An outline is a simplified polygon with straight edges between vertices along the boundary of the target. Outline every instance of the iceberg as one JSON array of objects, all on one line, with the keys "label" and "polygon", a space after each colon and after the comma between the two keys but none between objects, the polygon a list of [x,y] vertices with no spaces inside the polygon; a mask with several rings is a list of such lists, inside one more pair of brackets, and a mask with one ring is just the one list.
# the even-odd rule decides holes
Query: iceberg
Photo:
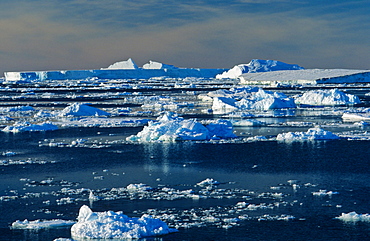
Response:
[{"label": "iceberg", "polygon": [[357,221],[366,222],[370,222],[370,214],[357,214],[357,213],[353,211],[353,212],[346,213],[342,213],[341,216],[334,218],[346,222],[359,222]]},{"label": "iceberg", "polygon": [[172,65],[164,64],[159,62],[153,61],[150,60],[148,63],[144,64],[142,68],[145,69],[179,69],[179,68]]},{"label": "iceberg", "polygon": [[264,72],[254,73],[245,73],[239,76],[240,84],[260,84],[269,85],[277,83],[286,84],[290,85],[293,84],[332,84],[355,83],[366,83],[370,82],[370,70],[362,70],[340,69],[302,69],[298,70],[285,70]]},{"label": "iceberg", "polygon": [[190,68],[178,68],[172,65],[163,64],[155,61],[151,61],[142,67],[138,67],[131,58],[125,61],[120,61],[113,64],[106,68],[86,70],[62,70],[40,71],[4,72],[5,78],[4,83],[12,84],[17,83],[35,83],[50,80],[70,80],[91,79],[95,78],[100,79],[148,79],[156,77],[175,78],[197,77],[198,78],[215,78],[216,75],[225,71],[227,69],[212,69]]},{"label": "iceberg", "polygon": [[148,215],[143,215],[139,218],[131,218],[123,214],[121,211],[117,212],[110,211],[102,212],[93,212],[88,206],[84,205],[79,209],[78,222],[73,225],[71,229],[71,234],[74,239],[136,239],[168,234],[170,233],[177,232],[177,229],[169,228],[166,223],[158,219],[153,218]]},{"label": "iceberg", "polygon": [[237,137],[233,133],[233,128],[231,122],[224,120],[217,120],[208,124],[206,126],[198,122],[194,119],[186,119],[177,116],[170,112],[166,112],[165,114],[157,119],[157,121],[152,121],[148,123],[148,126],[145,126],[142,131],[135,135],[127,137],[126,141],[149,142],[170,142],[190,140],[205,140],[216,139],[233,138]]},{"label": "iceberg", "polygon": [[130,58],[128,60],[124,61],[117,62],[109,66],[107,69],[138,69],[138,67],[134,61]]},{"label": "iceberg", "polygon": [[295,103],[298,104],[308,105],[315,106],[326,106],[347,105],[352,105],[361,103],[360,99],[356,95],[348,94],[345,93],[336,89],[324,90],[320,89],[318,90],[313,90],[306,92],[301,96],[295,99]]},{"label": "iceberg", "polygon": [[329,131],[324,130],[320,128],[311,128],[306,132],[295,132],[281,133],[277,135],[276,140],[281,141],[295,141],[314,140],[333,140],[341,138]]},{"label": "iceberg", "polygon": [[229,70],[224,72],[223,73],[216,76],[217,79],[222,79],[226,78],[235,79],[237,78],[241,75],[247,73],[268,72],[272,71],[287,70],[299,70],[304,69],[304,68],[294,64],[289,64],[282,62],[274,60],[267,60],[253,59],[247,64],[240,64],[235,66]]},{"label": "iceberg", "polygon": [[36,124],[32,124],[27,122],[18,122],[11,126],[7,126],[1,130],[4,132],[10,132],[14,133],[27,132],[31,132],[50,131],[57,130],[58,128],[56,125],[49,123]]},{"label": "iceberg", "polygon": [[219,91],[215,92],[211,92],[207,95],[210,97],[215,96],[219,96],[213,98],[212,110],[216,113],[221,113],[239,110],[247,110],[251,109],[262,110],[278,109],[289,108],[296,108],[295,102],[293,98],[288,98],[285,94],[277,92],[266,91],[261,88],[233,88],[228,91],[223,92]]},{"label": "iceberg", "polygon": [[26,219],[27,220],[22,221],[18,220],[12,223],[11,228],[14,229],[39,229],[54,228],[69,227],[76,223],[75,221],[57,219],[49,220],[38,220],[30,221]]},{"label": "iceberg", "polygon": [[362,113],[349,113],[345,112],[347,113],[343,113],[342,118],[343,120],[348,121],[359,121],[370,120],[370,112]]},{"label": "iceberg", "polygon": [[85,104],[77,103],[73,103],[73,104],[67,107],[60,112],[59,116],[63,117],[64,116],[108,116],[111,114],[109,113],[94,107],[89,106]]}]

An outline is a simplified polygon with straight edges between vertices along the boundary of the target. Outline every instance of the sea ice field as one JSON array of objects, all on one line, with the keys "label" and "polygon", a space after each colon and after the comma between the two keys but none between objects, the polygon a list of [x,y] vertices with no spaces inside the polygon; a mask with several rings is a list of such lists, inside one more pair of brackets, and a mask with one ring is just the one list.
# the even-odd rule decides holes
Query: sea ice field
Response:
[{"label": "sea ice field", "polygon": [[[175,240],[370,240],[370,84],[362,79],[357,84],[350,75],[350,83],[346,83],[346,76],[343,71],[335,71],[338,83],[277,83],[248,85],[237,76],[258,72],[303,71],[301,67],[294,65],[279,69],[279,63],[254,60],[250,64],[239,65],[214,77],[138,76],[134,78],[105,78],[95,77],[63,79],[39,78],[28,79],[23,75],[11,74],[13,79],[0,78],[0,214],[0,240],[75,241],[90,239],[97,240],[128,240],[132,239],[160,241]],[[138,69],[133,60],[117,63],[112,67]],[[177,68],[156,62],[150,62],[144,69]]]}]

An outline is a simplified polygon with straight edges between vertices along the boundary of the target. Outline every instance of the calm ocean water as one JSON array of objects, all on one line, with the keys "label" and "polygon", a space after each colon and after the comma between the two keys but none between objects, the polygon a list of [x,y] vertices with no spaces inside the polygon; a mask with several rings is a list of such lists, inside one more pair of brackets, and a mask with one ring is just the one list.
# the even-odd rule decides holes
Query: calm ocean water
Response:
[{"label": "calm ocean water", "polygon": [[[272,141],[236,144],[218,144],[189,142],[165,144],[126,144],[113,141],[138,132],[139,128],[90,129],[59,130],[52,132],[40,133],[0,134],[1,147],[0,152],[13,151],[17,155],[9,157],[2,156],[0,160],[32,160],[34,164],[0,165],[0,196],[17,196],[13,199],[0,201],[0,240],[52,240],[58,238],[70,238],[69,228],[33,230],[12,230],[9,225],[16,220],[57,219],[76,220],[80,206],[87,203],[95,211],[122,211],[129,216],[138,216],[150,209],[174,212],[178,214],[182,211],[196,210],[200,212],[211,209],[220,215],[238,218],[240,214],[233,214],[229,207],[241,201],[255,204],[280,202],[280,207],[244,212],[251,219],[239,220],[238,225],[228,228],[218,227],[207,223],[201,227],[179,228],[179,232],[162,237],[145,240],[365,240],[370,239],[370,223],[345,223],[334,218],[343,213],[354,211],[358,213],[369,213],[370,175],[370,150],[368,141],[323,141],[296,143],[280,143]],[[231,198],[184,199],[176,200],[122,199],[102,200],[92,202],[78,196],[61,195],[60,190],[64,188],[87,188],[101,193],[114,187],[125,187],[131,183],[144,183],[154,187],[169,187],[181,190],[197,188],[193,185],[207,178],[212,178],[220,182],[219,188],[229,190]],[[67,142],[79,138],[92,138],[101,144],[100,148],[78,147],[53,147],[41,145],[51,140]],[[288,221],[260,219],[266,214],[270,216],[291,215],[296,218]],[[248,198],[236,195],[241,188],[259,194]],[[331,196],[316,196],[311,194],[320,190],[332,191],[339,193]],[[58,205],[57,200],[68,197],[74,197],[71,202]],[[282,193],[282,197],[276,199],[268,196],[272,193]],[[291,183],[297,184],[297,188],[293,189]],[[109,146],[102,145],[109,140]]]}]

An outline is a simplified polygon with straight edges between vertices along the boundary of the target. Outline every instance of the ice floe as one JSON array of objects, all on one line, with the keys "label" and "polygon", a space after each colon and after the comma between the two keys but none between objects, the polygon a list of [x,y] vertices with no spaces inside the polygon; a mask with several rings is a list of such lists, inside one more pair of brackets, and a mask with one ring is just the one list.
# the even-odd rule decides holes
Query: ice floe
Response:
[{"label": "ice floe", "polygon": [[30,221],[26,219],[22,221],[18,220],[12,223],[11,227],[14,229],[41,229],[52,228],[69,227],[76,223],[75,221],[57,219],[49,220],[38,220]]},{"label": "ice floe", "polygon": [[295,98],[295,102],[296,104],[316,106],[325,106],[348,105],[352,105],[361,103],[361,102],[358,96],[350,94],[347,94],[337,89],[332,89],[328,90],[313,90],[306,92],[301,96],[297,98]]},{"label": "ice floe", "polygon": [[166,112],[163,116],[159,117],[157,121],[152,121],[148,123],[148,126],[145,126],[143,130],[137,134],[131,136],[127,138],[128,141],[147,142],[154,142],[158,141],[163,142],[169,142],[189,140],[206,140],[215,139],[232,138],[237,137],[233,133],[233,128],[231,122],[224,120],[217,120],[212,122],[205,126],[196,120],[194,119],[186,119],[177,116],[170,112]]},{"label": "ice floe", "polygon": [[314,140],[331,140],[340,139],[340,137],[336,135],[329,131],[319,128],[311,128],[306,132],[293,132],[281,133],[277,135],[276,140],[281,141],[295,141]]},{"label": "ice floe", "polygon": [[345,213],[343,213],[339,216],[335,218],[345,222],[370,222],[370,214],[357,214],[357,213],[353,211],[354,212]]},{"label": "ice floe", "polygon": [[10,132],[14,133],[25,132],[31,132],[50,131],[57,130],[58,128],[57,126],[51,123],[33,124],[32,124],[28,122],[18,122],[11,126],[7,126],[1,130],[4,132]]},{"label": "ice floe", "polygon": [[73,225],[71,229],[72,238],[99,239],[136,239],[155,236],[163,235],[175,232],[177,232],[177,230],[173,228],[169,228],[166,223],[159,219],[153,218],[147,214],[139,218],[131,218],[125,215],[121,212],[105,211],[107,212],[93,212],[88,206],[84,205],[79,209],[78,222]]},{"label": "ice floe", "polygon": [[323,189],[321,190],[320,190],[316,192],[312,192],[312,195],[317,196],[330,196],[335,195],[340,193],[333,191],[328,191]]}]

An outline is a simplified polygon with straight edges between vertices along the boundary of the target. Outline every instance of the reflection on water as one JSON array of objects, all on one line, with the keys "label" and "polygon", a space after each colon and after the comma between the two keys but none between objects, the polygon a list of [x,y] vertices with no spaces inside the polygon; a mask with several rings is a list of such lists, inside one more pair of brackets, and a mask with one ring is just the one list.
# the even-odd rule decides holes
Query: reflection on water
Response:
[{"label": "reflection on water", "polygon": [[[171,240],[176,239],[191,240],[195,237],[206,239],[249,240],[268,240],[272,237],[279,236],[281,240],[345,239],[353,234],[364,239],[368,238],[368,224],[346,225],[332,218],[344,212],[355,211],[359,213],[368,213],[368,196],[370,191],[369,162],[370,151],[367,141],[324,141],[281,143],[272,141],[236,144],[220,144],[185,142],[181,143],[151,144],[128,144],[118,143],[102,148],[79,148],[38,146],[39,142],[48,139],[60,139],[70,135],[77,138],[93,136],[96,130],[68,133],[63,132],[32,133],[16,135],[0,133],[2,145],[0,152],[13,151],[17,154],[11,157],[2,156],[0,160],[13,159],[22,159],[30,157],[47,161],[54,160],[43,164],[29,164],[1,166],[0,185],[0,210],[3,215],[0,221],[3,240],[50,240],[60,237],[70,237],[69,229],[29,230],[10,230],[9,225],[16,220],[52,219],[57,218],[73,220],[77,217],[79,207],[83,204],[90,204],[96,211],[121,210],[132,216],[141,214],[153,209],[173,214],[183,223],[186,218],[184,213],[193,212],[199,215],[212,211],[216,215],[239,218],[242,214],[245,219],[228,229],[209,223],[201,227],[180,228],[180,232],[152,240]],[[146,183],[156,190],[145,198],[137,199],[124,196],[119,199],[88,201],[89,193],[73,194],[60,190],[77,190],[82,188],[93,190],[95,195],[105,197],[109,195],[112,188],[123,188],[132,183]],[[210,196],[206,198],[159,199],[154,201],[154,195],[163,195],[162,187],[171,188],[173,193],[191,189],[198,195]],[[239,202],[244,202],[256,204],[279,205],[279,208],[261,209],[254,211],[238,209],[234,206]],[[267,214],[272,217],[278,215],[294,215],[297,219],[293,221],[269,221],[263,222],[256,220]],[[209,189],[207,193],[196,184],[207,178],[213,178],[221,183],[217,188]],[[311,194],[322,189],[338,192],[335,196],[317,197]],[[62,198],[73,198],[71,202],[59,203]],[[278,198],[270,196],[274,193],[282,193]],[[12,196],[16,198],[4,201],[6,196]],[[187,222],[194,225],[194,217]]]}]

